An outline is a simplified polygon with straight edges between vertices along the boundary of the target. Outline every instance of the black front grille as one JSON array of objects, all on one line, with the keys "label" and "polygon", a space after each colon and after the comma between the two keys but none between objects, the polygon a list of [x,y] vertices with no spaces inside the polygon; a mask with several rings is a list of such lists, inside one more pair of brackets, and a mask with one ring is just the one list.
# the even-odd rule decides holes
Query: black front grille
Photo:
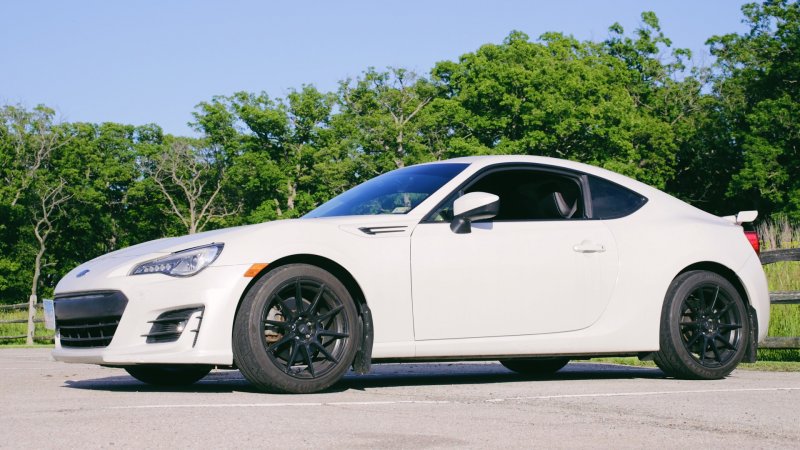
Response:
[{"label": "black front grille", "polygon": [[57,295],[54,301],[54,307],[56,319],[56,326],[62,347],[82,348],[107,347],[111,342],[128,301],[124,294],[118,291],[103,291],[101,292],[86,292]]}]

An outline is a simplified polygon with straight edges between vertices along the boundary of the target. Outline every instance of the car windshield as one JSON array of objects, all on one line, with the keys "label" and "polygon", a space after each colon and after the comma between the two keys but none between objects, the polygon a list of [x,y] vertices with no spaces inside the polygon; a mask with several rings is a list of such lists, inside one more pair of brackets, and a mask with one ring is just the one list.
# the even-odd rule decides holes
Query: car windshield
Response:
[{"label": "car windshield", "polygon": [[367,181],[337,196],[305,215],[306,218],[326,217],[356,215],[406,214],[466,168],[469,164],[453,163],[437,163],[409,167],[392,171]]}]

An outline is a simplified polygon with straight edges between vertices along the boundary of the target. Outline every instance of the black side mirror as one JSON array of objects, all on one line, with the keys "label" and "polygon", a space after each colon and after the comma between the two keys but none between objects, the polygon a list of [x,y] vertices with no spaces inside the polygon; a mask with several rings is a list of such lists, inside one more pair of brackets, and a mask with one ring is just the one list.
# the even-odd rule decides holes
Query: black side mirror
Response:
[{"label": "black side mirror", "polygon": [[471,221],[478,220],[488,219],[496,216],[499,211],[500,201],[498,196],[493,194],[482,192],[473,192],[462,196],[455,200],[453,206],[454,217],[450,225],[451,231],[457,234],[465,234],[471,232]]}]

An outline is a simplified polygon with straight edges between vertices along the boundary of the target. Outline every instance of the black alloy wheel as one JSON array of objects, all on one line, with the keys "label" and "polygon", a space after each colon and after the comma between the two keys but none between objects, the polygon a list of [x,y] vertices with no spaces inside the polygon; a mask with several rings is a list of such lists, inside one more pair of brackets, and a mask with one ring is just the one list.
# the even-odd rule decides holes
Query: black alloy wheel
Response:
[{"label": "black alloy wheel", "polygon": [[309,393],[325,389],[339,380],[351,365],[361,340],[361,324],[353,298],[342,282],[326,270],[308,264],[291,264],[274,269],[258,280],[247,293],[235,318],[233,340],[234,360],[243,375],[255,386],[263,391],[282,393]]},{"label": "black alloy wheel", "polygon": [[661,338],[661,350],[655,354],[655,362],[666,374],[682,378],[701,379],[717,379],[728,375],[738,364],[744,356],[749,328],[749,320],[744,302],[740,294],[731,283],[719,274],[705,271],[693,271],[682,274],[674,280],[667,295],[662,315]]},{"label": "black alloy wheel", "polygon": [[271,296],[262,316],[264,327],[264,349],[275,365],[280,367],[285,373],[296,378],[304,379],[322,377],[339,364],[344,354],[345,349],[344,340],[350,336],[351,331],[342,311],[344,307],[342,300],[322,281],[308,278],[297,277],[283,283]]},{"label": "black alloy wheel", "polygon": [[699,286],[686,297],[682,303],[680,324],[681,330],[681,339],[684,347],[699,364],[705,367],[714,368],[723,366],[733,358],[742,342],[741,329],[744,318],[740,316],[735,303],[718,285],[708,283]]}]

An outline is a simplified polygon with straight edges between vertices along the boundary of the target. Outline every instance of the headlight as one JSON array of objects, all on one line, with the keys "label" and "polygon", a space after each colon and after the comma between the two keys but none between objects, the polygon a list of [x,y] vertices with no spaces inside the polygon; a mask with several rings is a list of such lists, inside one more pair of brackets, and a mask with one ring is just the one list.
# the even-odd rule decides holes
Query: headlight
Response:
[{"label": "headlight", "polygon": [[130,274],[134,275],[160,273],[171,276],[182,277],[186,277],[195,275],[216,260],[225,245],[221,243],[214,243],[205,246],[197,247],[175,252],[169,255],[142,263],[133,268]]}]

